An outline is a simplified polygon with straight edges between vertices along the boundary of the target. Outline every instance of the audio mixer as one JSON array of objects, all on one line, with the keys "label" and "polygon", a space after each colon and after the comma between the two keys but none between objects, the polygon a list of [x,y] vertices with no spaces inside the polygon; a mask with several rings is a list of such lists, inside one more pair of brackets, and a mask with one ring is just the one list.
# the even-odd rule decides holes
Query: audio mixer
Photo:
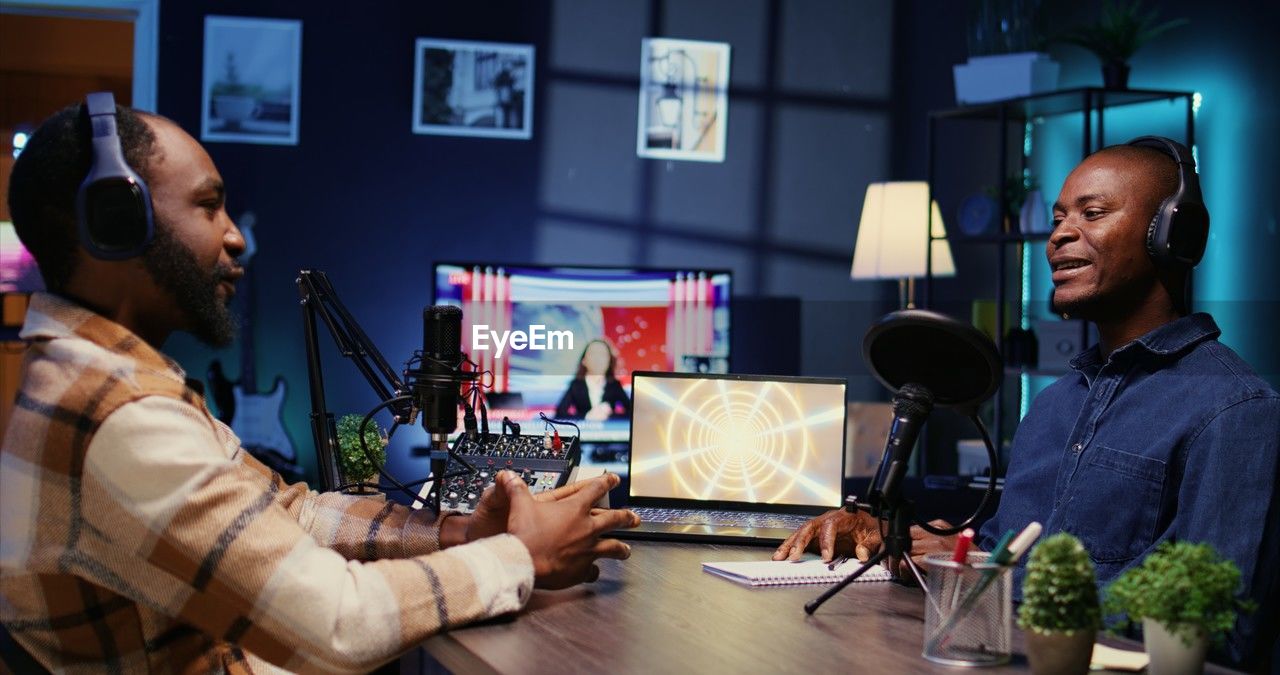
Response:
[{"label": "audio mixer", "polygon": [[[580,458],[580,444],[577,436],[564,437],[550,433],[544,435],[526,434],[478,434],[473,438],[464,433],[455,440],[452,452],[476,470],[471,471],[452,456],[448,462],[441,501],[441,511],[472,513],[484,490],[494,483],[496,474],[503,470],[515,471],[528,485],[533,493],[549,491],[567,483],[572,469],[577,466]],[[435,495],[433,490],[426,495],[426,503],[431,504]]]}]

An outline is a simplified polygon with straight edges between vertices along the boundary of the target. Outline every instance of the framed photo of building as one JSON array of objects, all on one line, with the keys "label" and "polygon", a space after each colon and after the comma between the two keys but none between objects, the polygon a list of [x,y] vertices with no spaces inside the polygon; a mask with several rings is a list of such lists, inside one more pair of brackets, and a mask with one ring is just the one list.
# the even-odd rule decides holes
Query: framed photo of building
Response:
[{"label": "framed photo of building", "polygon": [[298,144],[299,101],[302,22],[297,20],[218,16],[210,15],[205,18],[201,129],[201,141],[294,145]]},{"label": "framed photo of building", "polygon": [[415,44],[415,66],[412,129],[414,133],[520,139],[532,138],[534,46],[530,45],[418,38]]},{"label": "framed photo of building", "polygon": [[727,98],[730,46],[724,43],[658,38],[650,38],[642,40],[641,83],[637,132],[637,152],[640,157],[715,162],[724,162],[727,121]]}]

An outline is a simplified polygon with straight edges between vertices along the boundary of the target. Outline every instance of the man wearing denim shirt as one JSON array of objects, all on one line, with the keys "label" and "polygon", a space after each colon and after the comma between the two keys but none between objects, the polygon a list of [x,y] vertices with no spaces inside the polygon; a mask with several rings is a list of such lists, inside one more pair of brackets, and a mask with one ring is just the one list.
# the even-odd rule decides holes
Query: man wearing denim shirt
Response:
[{"label": "man wearing denim shirt", "polygon": [[[1101,341],[1072,360],[1072,371],[1042,391],[1017,429],[999,509],[982,529],[975,543],[989,551],[1003,532],[1040,520],[1046,534],[1065,530],[1077,536],[1092,555],[1099,585],[1105,586],[1167,539],[1209,543],[1240,567],[1244,594],[1258,602],[1258,611],[1241,616],[1221,655],[1237,664],[1261,668],[1275,640],[1277,565],[1280,560],[1280,502],[1277,491],[1277,458],[1280,453],[1280,396],[1229,348],[1217,341],[1220,330],[1210,315],[1183,311],[1189,266],[1157,263],[1147,251],[1148,226],[1161,203],[1179,189],[1179,168],[1170,155],[1150,147],[1126,145],[1106,148],[1085,159],[1068,177],[1054,206],[1054,230],[1045,250],[1052,270],[1056,310],[1096,323]],[[842,549],[864,559],[881,545],[871,516],[836,510],[809,522],[779,547],[774,558],[798,558],[808,546],[817,549],[826,560]],[[954,538],[932,535],[913,527],[913,558],[953,549]],[[1015,588],[1020,588],[1023,569],[1015,569]]]}]

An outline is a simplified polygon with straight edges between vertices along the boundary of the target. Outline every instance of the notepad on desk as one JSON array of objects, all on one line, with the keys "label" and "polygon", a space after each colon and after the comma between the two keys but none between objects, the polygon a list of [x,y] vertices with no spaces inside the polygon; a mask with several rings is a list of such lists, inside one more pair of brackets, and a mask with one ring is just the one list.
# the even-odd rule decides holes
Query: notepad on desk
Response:
[{"label": "notepad on desk", "polygon": [[[829,564],[819,559],[812,559],[799,562],[783,561],[708,562],[702,563],[703,571],[746,585],[755,586],[768,586],[818,584],[831,584],[839,581],[856,570],[862,564],[855,560],[850,560],[831,570]],[[858,578],[856,582],[890,581],[893,577],[887,569],[881,566],[875,566]]]}]

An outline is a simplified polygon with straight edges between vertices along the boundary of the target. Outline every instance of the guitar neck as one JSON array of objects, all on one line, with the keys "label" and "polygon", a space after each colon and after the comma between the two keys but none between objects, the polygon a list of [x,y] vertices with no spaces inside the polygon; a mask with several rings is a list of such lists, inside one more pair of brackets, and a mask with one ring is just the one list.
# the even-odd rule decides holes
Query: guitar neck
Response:
[{"label": "guitar neck", "polygon": [[241,372],[239,381],[242,391],[253,393],[257,392],[255,377],[256,365],[254,351],[253,319],[255,312],[255,292],[253,274],[248,269],[243,277],[244,289],[241,306]]}]

